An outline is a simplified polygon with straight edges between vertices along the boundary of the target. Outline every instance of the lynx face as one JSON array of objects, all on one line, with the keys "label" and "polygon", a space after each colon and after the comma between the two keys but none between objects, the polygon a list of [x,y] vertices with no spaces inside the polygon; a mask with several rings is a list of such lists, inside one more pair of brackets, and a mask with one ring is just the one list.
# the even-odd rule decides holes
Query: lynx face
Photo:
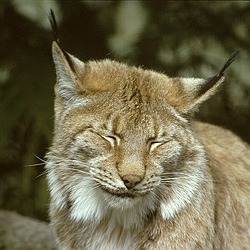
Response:
[{"label": "lynx face", "polygon": [[[72,205],[72,215],[77,218],[88,215],[87,209],[95,211],[96,204],[92,204],[93,200],[98,204],[103,203],[104,211],[110,208],[125,209],[132,208],[138,203],[145,203],[145,206],[155,208],[165,188],[169,197],[163,198],[170,202],[175,192],[182,192],[189,196],[185,202],[191,197],[202,176],[202,165],[194,168],[188,165],[188,161],[181,163],[186,154],[191,156],[189,161],[193,161],[202,155],[202,148],[190,147],[194,140],[190,131],[186,128],[188,122],[170,111],[165,110],[166,116],[161,116],[153,111],[142,112],[143,107],[133,110],[127,109],[125,103],[120,103],[121,107],[112,111],[112,103],[118,99],[114,98],[107,107],[94,108],[94,117],[89,118],[85,111],[88,106],[82,108],[78,108],[76,112],[72,111],[74,115],[69,115],[65,117],[64,125],[68,122],[77,124],[77,131],[66,136],[66,131],[63,132],[64,138],[70,138],[63,148],[64,158],[59,162],[56,170],[64,184],[68,193],[69,200]],[[85,120],[90,120],[86,125]],[[172,211],[173,207],[168,209]]]},{"label": "lynx face", "polygon": [[55,134],[52,148],[47,156],[48,161],[47,170],[52,202],[59,210],[68,207],[71,218],[77,221],[99,221],[111,213],[136,213],[143,219],[149,213],[159,209],[163,219],[172,217],[187,204],[191,202],[194,196],[199,197],[198,189],[206,171],[206,161],[203,148],[194,135],[189,121],[188,116],[197,106],[211,95],[223,80],[223,72],[208,80],[200,79],[171,78],[153,71],[144,70],[107,60],[96,62],[90,62],[85,64],[69,54],[61,50],[57,43],[53,44],[53,55],[56,67],[58,80],[55,90],[56,94],[55,109]]}]

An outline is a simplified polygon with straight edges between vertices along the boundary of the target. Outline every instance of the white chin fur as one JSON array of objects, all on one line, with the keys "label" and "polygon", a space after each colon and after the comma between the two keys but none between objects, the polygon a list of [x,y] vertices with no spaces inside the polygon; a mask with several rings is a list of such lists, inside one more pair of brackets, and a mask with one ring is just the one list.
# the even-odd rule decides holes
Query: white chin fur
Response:
[{"label": "white chin fur", "polygon": [[196,195],[199,186],[203,177],[202,174],[199,176],[193,176],[187,181],[182,182],[180,181],[175,184],[172,188],[172,193],[169,199],[165,200],[163,200],[160,204],[160,209],[161,215],[164,220],[167,220],[172,218],[188,204],[193,200],[195,195],[196,201],[197,203],[202,198],[198,195]]},{"label": "white chin fur", "polygon": [[141,197],[136,197],[132,198],[128,197],[117,197],[114,195],[108,193],[104,193],[103,198],[105,202],[109,208],[124,210],[129,209],[133,209],[133,208],[138,202],[142,201],[143,198]]},{"label": "white chin fur", "polygon": [[77,221],[93,221],[91,220],[99,221],[104,217],[107,212],[107,206],[104,205],[103,201],[102,192],[100,192],[99,188],[97,188],[89,178],[83,178],[81,181],[72,188],[70,198],[72,203],[71,212],[71,218]]},{"label": "white chin fur", "polygon": [[97,223],[102,219],[106,217],[109,218],[110,222],[115,223],[122,224],[124,228],[138,227],[143,225],[143,221],[149,212],[155,210],[156,197],[152,193],[144,196],[132,198],[128,197],[117,197],[103,191],[99,188],[94,186],[95,185],[89,178],[84,178],[71,190],[71,194],[70,198],[72,203],[71,212],[71,218],[78,222],[83,221],[89,221]]}]

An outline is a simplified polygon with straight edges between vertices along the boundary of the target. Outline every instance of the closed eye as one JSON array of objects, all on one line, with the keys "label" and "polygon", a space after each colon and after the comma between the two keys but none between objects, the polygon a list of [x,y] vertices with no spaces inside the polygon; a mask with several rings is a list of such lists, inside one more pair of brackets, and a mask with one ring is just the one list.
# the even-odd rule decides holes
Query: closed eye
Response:
[{"label": "closed eye", "polygon": [[151,139],[148,141],[149,145],[149,150],[152,151],[158,147],[162,145],[171,141],[171,138],[167,138],[169,139],[155,140],[157,139]]},{"label": "closed eye", "polygon": [[149,145],[150,151],[152,151],[156,148],[164,143],[164,141],[150,141]]},{"label": "closed eye", "polygon": [[101,135],[101,137],[110,143],[113,147],[118,144],[119,144],[119,139],[121,139],[117,136],[112,136],[114,135],[110,136],[112,135],[104,136],[106,135]]}]

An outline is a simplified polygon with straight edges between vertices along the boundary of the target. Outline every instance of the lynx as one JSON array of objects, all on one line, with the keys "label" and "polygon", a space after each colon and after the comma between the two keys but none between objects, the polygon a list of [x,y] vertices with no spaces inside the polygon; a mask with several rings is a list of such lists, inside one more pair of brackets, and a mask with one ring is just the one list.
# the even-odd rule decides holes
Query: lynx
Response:
[{"label": "lynx", "polygon": [[57,77],[57,83],[55,87],[55,125],[52,145],[46,157],[47,161],[48,182],[51,196],[50,209],[51,225],[56,233],[60,249],[120,250],[147,249],[223,249],[228,250],[249,249],[250,243],[250,153],[249,146],[231,132],[220,127],[193,121],[192,116],[201,103],[213,95],[224,80],[224,72],[231,62],[236,58],[237,52],[232,55],[218,74],[208,79],[171,77],[154,71],[135,67],[109,60],[83,62],[63,50],[58,40],[53,42],[52,48]]}]

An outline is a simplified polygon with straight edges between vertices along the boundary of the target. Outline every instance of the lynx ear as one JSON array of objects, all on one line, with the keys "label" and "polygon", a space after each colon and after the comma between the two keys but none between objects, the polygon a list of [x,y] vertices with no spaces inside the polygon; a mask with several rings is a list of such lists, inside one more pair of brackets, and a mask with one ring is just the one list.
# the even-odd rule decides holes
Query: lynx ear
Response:
[{"label": "lynx ear", "polygon": [[55,65],[57,77],[57,87],[56,89],[60,96],[66,99],[70,99],[76,93],[79,88],[79,81],[83,75],[84,69],[84,63],[68,53],[63,50],[59,42],[58,32],[58,28],[55,16],[53,10],[50,10],[50,14],[49,19],[54,36],[54,41],[52,45],[52,52],[53,58]]},{"label": "lynx ear", "polygon": [[57,81],[58,89],[60,96],[66,99],[72,98],[72,96],[76,94],[80,89],[80,80],[82,79],[84,72],[84,63],[75,57],[64,51],[63,51],[58,43],[54,41],[52,45],[52,52],[53,58],[55,65],[57,77]]},{"label": "lynx ear", "polygon": [[174,92],[178,95],[177,101],[172,100],[174,108],[181,113],[185,114],[191,113],[203,102],[209,98],[213,95],[224,80],[224,74],[226,70],[233,61],[238,57],[239,51],[233,52],[222,68],[219,73],[212,77],[206,79],[192,78],[178,78],[174,79],[173,83],[177,83],[178,87]]}]

